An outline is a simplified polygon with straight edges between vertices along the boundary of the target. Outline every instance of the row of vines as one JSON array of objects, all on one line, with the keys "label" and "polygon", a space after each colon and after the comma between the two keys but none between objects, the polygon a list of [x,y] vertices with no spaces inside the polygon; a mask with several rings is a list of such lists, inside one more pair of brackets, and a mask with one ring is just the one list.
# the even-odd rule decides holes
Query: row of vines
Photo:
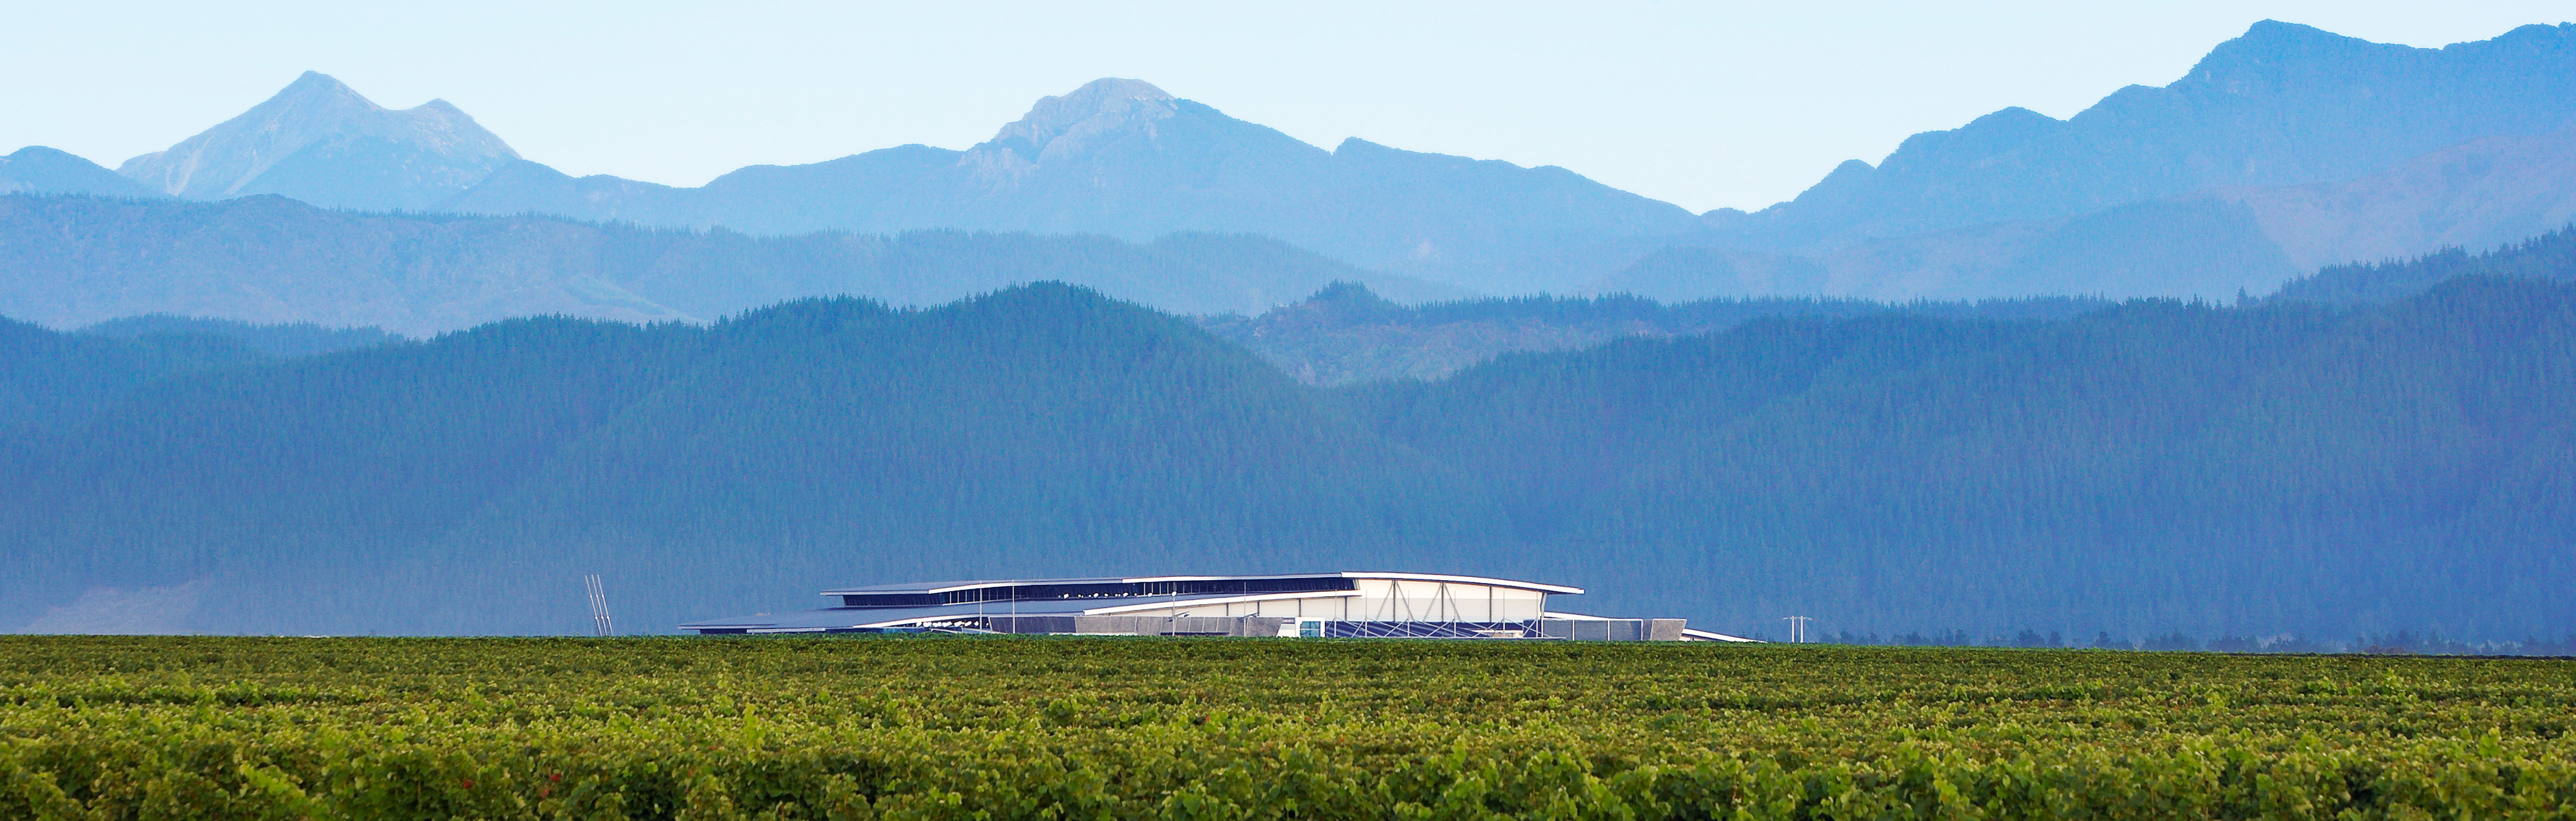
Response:
[{"label": "row of vines", "polygon": [[2094,651],[1492,642],[957,637],[752,639],[348,639],[0,637],[0,819],[421,819],[1828,818],[2576,818],[2576,662],[2544,659],[2239,656]]}]

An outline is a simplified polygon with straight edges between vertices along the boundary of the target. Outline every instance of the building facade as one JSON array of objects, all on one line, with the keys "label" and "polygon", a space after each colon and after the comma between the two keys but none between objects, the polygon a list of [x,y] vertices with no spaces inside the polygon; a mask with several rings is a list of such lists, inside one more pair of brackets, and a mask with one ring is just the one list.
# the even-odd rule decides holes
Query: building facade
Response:
[{"label": "building facade", "polygon": [[1462,575],[1388,572],[1337,572],[1315,574],[992,580],[900,584],[825,590],[838,606],[805,611],[693,622],[679,627],[705,635],[807,633],[924,632],[928,631],[1105,635],[1566,639],[1570,640],[1745,640],[1686,628],[1685,620],[1608,618],[1550,610],[1548,596],[1583,594],[1577,587]]}]

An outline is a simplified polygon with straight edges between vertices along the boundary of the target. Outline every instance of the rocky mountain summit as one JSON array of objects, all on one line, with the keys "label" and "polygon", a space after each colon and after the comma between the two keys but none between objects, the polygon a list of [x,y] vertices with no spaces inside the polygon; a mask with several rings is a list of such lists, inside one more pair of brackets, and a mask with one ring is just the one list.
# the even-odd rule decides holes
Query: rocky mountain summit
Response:
[{"label": "rocky mountain summit", "polygon": [[965,153],[960,162],[974,169],[977,180],[1000,188],[1019,182],[1045,164],[1068,161],[1097,153],[1102,146],[1130,136],[1153,137],[1152,123],[1179,116],[1178,99],[1147,82],[1104,77],[1065,95],[1041,98],[1023,118],[1004,126],[994,138]]},{"label": "rocky mountain summit", "polygon": [[236,117],[162,151],[127,159],[117,172],[166,194],[194,199],[218,199],[259,194],[278,194],[319,206],[375,210],[434,208],[518,157],[508,145],[451,104],[436,99],[410,109],[392,110],[379,106],[328,75],[308,71],[276,95]]}]

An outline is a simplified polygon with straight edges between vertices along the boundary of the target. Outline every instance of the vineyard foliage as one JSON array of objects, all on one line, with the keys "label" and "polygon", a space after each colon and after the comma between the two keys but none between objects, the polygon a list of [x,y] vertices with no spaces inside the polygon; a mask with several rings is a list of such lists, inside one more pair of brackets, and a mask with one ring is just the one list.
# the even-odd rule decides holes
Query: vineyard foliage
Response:
[{"label": "vineyard foliage", "polygon": [[671,639],[339,639],[0,637],[0,819],[240,818],[889,819],[908,818],[2565,818],[2576,812],[2576,663],[2565,660],[2179,654],[2092,651],[1620,644],[1047,638]]}]

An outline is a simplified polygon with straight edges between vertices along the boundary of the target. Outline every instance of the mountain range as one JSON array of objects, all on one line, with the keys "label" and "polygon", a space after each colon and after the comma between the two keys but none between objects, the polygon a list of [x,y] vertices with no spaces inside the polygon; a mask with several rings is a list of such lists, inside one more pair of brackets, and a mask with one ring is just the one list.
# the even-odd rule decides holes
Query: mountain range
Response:
[{"label": "mountain range", "polygon": [[1953,130],[1914,135],[1878,165],[1849,161],[1796,199],[1750,214],[1720,210],[1706,216],[1728,246],[1778,252],[1820,252],[1863,242],[1984,224],[2072,216],[2199,190],[2303,185],[2364,177],[2410,159],[2484,137],[2537,135],[2576,127],[2576,25],[2526,25],[2489,40],[2425,49],[2369,42],[2268,19],[2213,50],[2180,79],[2164,87],[2130,86],[2062,122],[2022,108],[2006,108]]},{"label": "mountain range", "polygon": [[1601,246],[1690,231],[1695,219],[1683,209],[1608,188],[1566,171],[1395,150],[1354,139],[1329,152],[1134,80],[1102,79],[1060,97],[1047,97],[988,141],[961,152],[916,145],[875,151],[808,166],[743,168],[699,188],[675,188],[609,177],[573,178],[519,157],[503,141],[442,100],[399,112],[378,107],[332,77],[308,72],[267,102],[167,150],[130,159],[117,172],[170,196],[213,200],[268,192],[329,208],[558,215],[582,219],[781,235],[829,230],[874,233],[937,229],[1101,234],[1139,243],[1182,232],[1263,234],[1378,270],[1505,287],[1511,274]]},{"label": "mountain range", "polygon": [[2189,192],[2071,216],[1982,224],[1863,242],[1806,256],[1688,245],[1663,248],[1592,284],[1586,292],[1643,294],[1671,301],[1741,295],[1782,296],[1819,294],[1885,300],[1990,298],[2001,295],[2054,294],[2223,296],[2268,293],[2285,281],[2334,265],[2408,258],[2451,248],[2492,250],[2576,223],[2576,129],[2536,135],[2484,137],[2427,154],[2360,178],[2280,187],[2232,186]]},{"label": "mountain range", "polygon": [[2103,296],[2260,294],[2321,266],[2499,246],[2568,224],[2576,205],[2576,25],[2523,26],[2492,39],[2427,49],[2375,43],[2267,20],[2217,47],[2173,84],[2124,88],[2065,121],[2015,107],[1909,139],[1877,164],[1848,161],[1797,198],[1751,213],[1723,209],[1699,215],[1601,185],[1569,171],[1399,150],[1353,138],[1328,151],[1131,79],[1103,79],[1041,102],[983,143],[961,150],[905,145],[803,166],[749,166],[692,189],[600,176],[573,178],[526,159],[444,101],[387,111],[325,75],[309,73],[243,115],[109,173],[62,153],[29,147],[0,164],[0,190],[218,199],[270,192],[327,208],[555,216],[775,237],[828,230],[883,235],[925,229],[1103,235],[1138,244],[1182,232],[1265,235],[1363,270],[1441,284],[1440,294],[1636,294],[1671,300],[1782,295],[1951,300],[2082,293]]}]

